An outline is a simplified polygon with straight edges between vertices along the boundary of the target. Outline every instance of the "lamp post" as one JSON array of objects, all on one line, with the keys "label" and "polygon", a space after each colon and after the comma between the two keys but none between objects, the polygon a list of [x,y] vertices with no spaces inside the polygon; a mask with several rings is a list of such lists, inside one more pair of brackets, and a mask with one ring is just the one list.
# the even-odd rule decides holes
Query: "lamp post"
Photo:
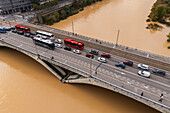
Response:
[{"label": "lamp post", "polygon": [[35,47],[36,52],[39,59],[39,57],[38,50],[36,46],[35,41],[33,38],[32,40]]},{"label": "lamp post", "polygon": [[116,47],[118,45],[118,41],[119,35],[120,30],[118,30],[116,42]]},{"label": "lamp post", "polygon": [[92,57],[90,55],[90,77],[92,74]]},{"label": "lamp post", "polygon": [[72,19],[72,30],[74,36],[74,24]]},{"label": "lamp post", "polygon": [[103,62],[101,62],[98,66],[97,68],[96,66],[95,73],[96,74],[97,74],[97,70],[101,65]]}]

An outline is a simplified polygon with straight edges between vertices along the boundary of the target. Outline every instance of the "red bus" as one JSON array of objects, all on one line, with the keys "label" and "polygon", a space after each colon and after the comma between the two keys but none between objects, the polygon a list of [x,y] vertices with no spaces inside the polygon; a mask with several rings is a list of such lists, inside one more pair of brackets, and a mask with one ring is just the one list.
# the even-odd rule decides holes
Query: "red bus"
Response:
[{"label": "red bus", "polygon": [[15,26],[15,27],[17,31],[23,31],[25,33],[30,33],[30,28],[24,26],[18,25]]},{"label": "red bus", "polygon": [[65,39],[64,42],[64,44],[74,48],[76,48],[80,50],[82,50],[84,47],[84,43],[79,42],[69,39]]}]

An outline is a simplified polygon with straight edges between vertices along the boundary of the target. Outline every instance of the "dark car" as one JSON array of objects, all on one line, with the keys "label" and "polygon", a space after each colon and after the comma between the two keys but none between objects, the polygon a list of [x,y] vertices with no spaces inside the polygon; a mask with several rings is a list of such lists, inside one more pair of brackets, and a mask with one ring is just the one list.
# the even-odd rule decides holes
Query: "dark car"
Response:
[{"label": "dark car", "polygon": [[24,32],[22,31],[17,31],[18,34],[23,35],[24,35]]},{"label": "dark car", "polygon": [[98,55],[98,50],[95,50],[93,49],[88,52],[95,55]]},{"label": "dark car", "polygon": [[86,57],[93,58],[94,58],[94,55],[89,53],[90,54],[86,54]]},{"label": "dark car", "polygon": [[71,47],[67,46],[63,48],[66,50],[71,51]]},{"label": "dark car", "polygon": [[11,28],[10,27],[6,27],[5,30],[7,31],[11,31]]},{"label": "dark car", "polygon": [[30,35],[36,35],[36,33],[34,32],[30,32]]},{"label": "dark car", "polygon": [[133,62],[128,60],[124,60],[123,63],[130,66],[133,66]]},{"label": "dark car", "polygon": [[103,57],[110,58],[110,54],[106,53],[102,53],[101,56]]},{"label": "dark car", "polygon": [[158,69],[155,69],[151,71],[156,74],[156,73],[161,75],[165,76],[166,72]]},{"label": "dark car", "polygon": [[29,37],[30,37],[30,33],[25,33],[24,36]]},{"label": "dark car", "polygon": [[11,27],[11,30],[15,30],[15,27]]},{"label": "dark car", "polygon": [[17,31],[16,30],[12,30],[13,33],[17,33]]},{"label": "dark car", "polygon": [[124,69],[125,68],[125,64],[121,62],[117,62],[115,65],[116,67],[120,67]]}]

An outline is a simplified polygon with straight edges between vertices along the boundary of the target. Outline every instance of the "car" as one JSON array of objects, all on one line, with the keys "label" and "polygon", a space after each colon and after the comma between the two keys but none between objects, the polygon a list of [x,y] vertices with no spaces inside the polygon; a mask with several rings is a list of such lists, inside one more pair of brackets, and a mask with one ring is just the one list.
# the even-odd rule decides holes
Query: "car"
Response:
[{"label": "car", "polygon": [[12,30],[13,33],[17,33],[17,31],[16,30]]},{"label": "car", "polygon": [[29,37],[30,37],[30,33],[25,33],[24,36]]},{"label": "car", "polygon": [[149,70],[149,66],[144,64],[138,64],[138,68],[145,70]]},{"label": "car", "polygon": [[15,30],[15,26],[14,28],[12,25],[11,30]]},{"label": "car", "polygon": [[166,72],[158,69],[153,69],[152,72],[158,74],[165,76]]},{"label": "car", "polygon": [[63,48],[66,50],[71,51],[71,47],[67,46]]},{"label": "car", "polygon": [[30,32],[30,36],[31,35],[35,36],[37,34],[34,32]]},{"label": "car", "polygon": [[106,53],[102,53],[101,56],[103,57],[110,58],[110,54]]},{"label": "car", "polygon": [[116,68],[117,67],[120,67],[124,69],[125,68],[125,64],[121,62],[119,62],[115,63]]},{"label": "car", "polygon": [[5,27],[6,32],[7,31],[11,31],[11,27]]},{"label": "car", "polygon": [[133,62],[128,60],[124,60],[123,63],[130,66],[133,66]]},{"label": "car", "polygon": [[94,58],[94,55],[89,53],[90,54],[86,54],[86,57],[93,58]]},{"label": "car", "polygon": [[62,48],[62,45],[60,44],[55,44],[56,47],[61,48]]},{"label": "car", "polygon": [[17,31],[18,34],[23,35],[24,35],[24,32],[22,31]]},{"label": "car", "polygon": [[81,51],[77,49],[74,49],[73,52],[77,54],[81,54]]},{"label": "car", "polygon": [[150,76],[150,72],[146,71],[138,71],[138,75],[139,75],[149,78]]},{"label": "car", "polygon": [[105,58],[99,57],[98,56],[98,61],[105,63],[107,62]]},{"label": "car", "polygon": [[62,40],[61,39],[57,39],[56,38],[55,43],[62,44]]},{"label": "car", "polygon": [[88,52],[95,55],[98,55],[98,50],[95,50],[93,49]]}]

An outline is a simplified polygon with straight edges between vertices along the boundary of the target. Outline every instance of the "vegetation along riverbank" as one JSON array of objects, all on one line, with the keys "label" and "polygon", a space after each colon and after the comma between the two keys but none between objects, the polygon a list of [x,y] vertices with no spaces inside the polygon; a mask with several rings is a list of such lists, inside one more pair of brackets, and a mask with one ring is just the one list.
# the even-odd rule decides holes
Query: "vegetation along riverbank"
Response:
[{"label": "vegetation along riverbank", "polygon": [[[150,29],[157,30],[161,30],[163,27],[153,22],[159,22],[159,23],[167,25],[167,27],[170,27],[170,0],[157,0],[154,4],[151,10],[151,12],[148,17],[150,18],[146,20],[148,22],[148,26],[145,28]],[[167,38],[167,42],[170,42],[170,32],[167,36],[168,40]],[[167,48],[170,49],[170,46]]]},{"label": "vegetation along riverbank", "polygon": [[[85,7],[94,3],[98,1],[103,1],[101,0],[77,0],[79,1],[75,0],[74,0],[72,4],[73,5],[66,5],[60,10],[52,12],[49,14],[42,15],[42,17],[44,24],[51,25],[52,25],[56,22],[58,22],[67,18],[70,16],[74,15],[75,14],[80,13],[78,12],[84,10],[84,6]],[[34,10],[40,10],[47,7],[47,8],[49,7],[51,3],[47,3],[42,6],[40,5],[35,4],[37,5],[34,5]],[[57,1],[58,0],[52,0],[56,2],[53,3],[56,5],[58,4]]]}]

